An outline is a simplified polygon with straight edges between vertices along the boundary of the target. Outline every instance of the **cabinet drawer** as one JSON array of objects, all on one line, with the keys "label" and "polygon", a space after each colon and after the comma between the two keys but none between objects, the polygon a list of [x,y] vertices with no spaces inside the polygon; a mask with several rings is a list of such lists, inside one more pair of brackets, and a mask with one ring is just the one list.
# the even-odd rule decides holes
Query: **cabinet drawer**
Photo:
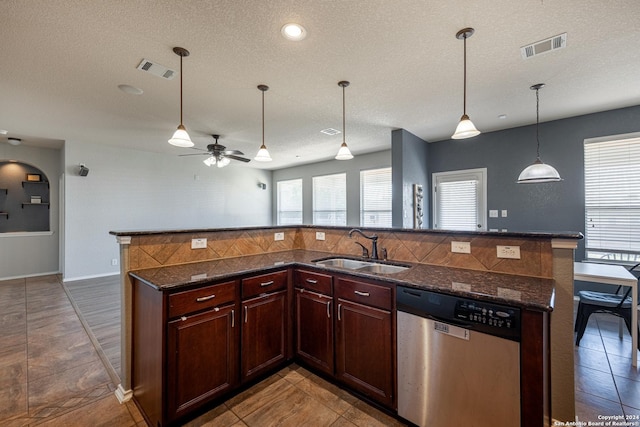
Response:
[{"label": "cabinet drawer", "polygon": [[190,290],[169,295],[169,317],[171,318],[183,315],[192,312],[223,305],[235,301],[236,293],[236,281],[231,281],[207,287]]},{"label": "cabinet drawer", "polygon": [[388,310],[392,309],[392,290],[388,287],[357,281],[338,278],[336,282],[335,291],[337,297],[363,304]]},{"label": "cabinet drawer", "polygon": [[242,280],[242,298],[245,299],[254,296],[283,289],[286,288],[288,275],[287,270],[248,278]]},{"label": "cabinet drawer", "polygon": [[327,295],[333,295],[332,288],[332,276],[304,270],[295,270],[294,286]]}]

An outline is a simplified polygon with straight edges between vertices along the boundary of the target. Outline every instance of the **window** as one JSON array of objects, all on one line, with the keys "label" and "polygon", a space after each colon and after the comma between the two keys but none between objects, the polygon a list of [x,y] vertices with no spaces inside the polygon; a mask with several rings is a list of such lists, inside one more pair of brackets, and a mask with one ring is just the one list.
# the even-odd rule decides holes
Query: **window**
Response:
[{"label": "window", "polygon": [[640,134],[592,139],[584,141],[585,207],[586,258],[597,259],[634,262],[640,261]]},{"label": "window", "polygon": [[293,179],[295,180],[279,181],[277,183],[277,225],[302,224],[303,220],[302,197],[302,179]]},{"label": "window", "polygon": [[323,225],[342,226],[346,225],[346,173],[339,174],[320,176],[312,178],[313,194],[313,225]]},{"label": "window", "polygon": [[361,198],[360,209],[360,225],[371,227],[392,227],[392,193],[391,168],[381,168],[383,169],[366,170],[360,172],[360,194]]},{"label": "window", "polygon": [[486,230],[486,168],[434,173],[432,179],[433,183],[434,217],[434,228],[438,229],[471,231]]}]

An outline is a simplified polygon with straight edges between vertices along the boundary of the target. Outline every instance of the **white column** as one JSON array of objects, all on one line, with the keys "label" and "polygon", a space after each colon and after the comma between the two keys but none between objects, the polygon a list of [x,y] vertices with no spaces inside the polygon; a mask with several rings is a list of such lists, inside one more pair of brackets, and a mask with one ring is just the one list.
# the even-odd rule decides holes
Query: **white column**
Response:
[{"label": "white column", "polygon": [[132,285],[128,273],[130,269],[129,254],[129,246],[131,242],[131,236],[117,236],[116,239],[120,246],[120,269],[121,319],[121,382],[115,391],[115,394],[121,404],[132,398],[131,379],[131,352],[132,344],[131,340],[132,334],[132,327],[131,323],[132,315]]}]

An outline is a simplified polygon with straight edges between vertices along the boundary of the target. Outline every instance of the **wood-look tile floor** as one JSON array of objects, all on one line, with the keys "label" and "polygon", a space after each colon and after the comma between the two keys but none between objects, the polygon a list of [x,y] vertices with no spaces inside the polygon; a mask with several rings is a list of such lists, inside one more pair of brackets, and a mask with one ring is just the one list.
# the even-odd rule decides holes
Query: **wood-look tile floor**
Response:
[{"label": "wood-look tile floor", "polygon": [[[119,336],[119,278],[115,276],[62,285],[57,276],[0,281],[0,426],[144,426],[145,422],[133,403],[119,404],[113,393],[119,372]],[[191,427],[200,426],[389,426],[402,424],[297,365],[291,365],[187,424]],[[618,324],[616,319],[605,315],[593,315],[580,346],[575,348],[576,408],[578,419],[584,421],[597,420],[598,415],[640,414],[640,372],[630,364],[630,338],[626,332],[622,340],[618,338]]]}]

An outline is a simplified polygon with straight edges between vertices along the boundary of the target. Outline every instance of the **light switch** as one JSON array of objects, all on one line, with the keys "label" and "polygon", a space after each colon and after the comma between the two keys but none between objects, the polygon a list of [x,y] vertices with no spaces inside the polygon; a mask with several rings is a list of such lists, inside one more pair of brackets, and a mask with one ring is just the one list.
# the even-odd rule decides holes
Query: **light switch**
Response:
[{"label": "light switch", "polygon": [[498,216],[498,210],[489,210],[489,217],[493,218],[497,218]]},{"label": "light switch", "polygon": [[501,213],[501,217],[507,217],[508,212],[505,208],[505,210],[502,210]]}]

